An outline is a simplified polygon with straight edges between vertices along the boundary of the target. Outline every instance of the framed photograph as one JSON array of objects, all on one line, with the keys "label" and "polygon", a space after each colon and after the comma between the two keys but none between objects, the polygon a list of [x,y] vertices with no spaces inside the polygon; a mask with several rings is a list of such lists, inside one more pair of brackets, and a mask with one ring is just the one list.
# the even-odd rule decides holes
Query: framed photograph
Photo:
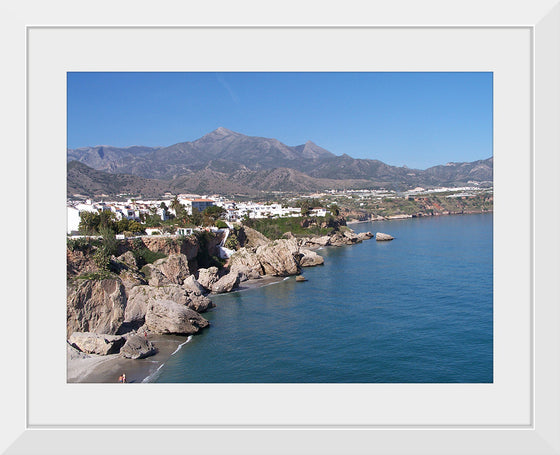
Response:
[{"label": "framed photograph", "polygon": [[[503,1],[482,6],[461,4],[451,10],[436,2],[417,5],[362,4],[358,11],[317,10],[318,5],[299,4],[296,21],[287,10],[246,13],[240,4],[175,6],[186,22],[179,26],[170,10],[149,14],[112,4],[110,21],[97,10],[87,22],[73,13],[29,13],[31,4],[15,6],[3,21],[5,42],[16,43],[6,52],[12,72],[5,75],[9,110],[8,144],[14,152],[8,159],[14,174],[5,181],[5,194],[25,195],[27,232],[18,235],[6,229],[5,237],[18,239],[9,246],[18,274],[11,287],[4,322],[9,345],[2,382],[3,404],[1,449],[7,453],[103,453],[159,453],[188,450],[203,453],[465,453],[560,454],[560,355],[558,306],[559,242],[558,195],[560,100],[560,4],[542,1],[513,8]],[[66,379],[66,175],[68,74],[84,72],[465,72],[492,73],[493,88],[494,229],[493,262],[493,380],[476,383],[270,383],[131,384],[125,387],[114,384],[69,383]],[[60,1],[58,12],[69,6]]]}]

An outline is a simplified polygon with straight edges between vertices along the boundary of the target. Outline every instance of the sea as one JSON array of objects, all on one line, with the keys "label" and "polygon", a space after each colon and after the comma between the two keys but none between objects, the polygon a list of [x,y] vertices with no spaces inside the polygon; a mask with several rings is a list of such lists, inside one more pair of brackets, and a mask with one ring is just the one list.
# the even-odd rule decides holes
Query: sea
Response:
[{"label": "sea", "polygon": [[325,265],[303,269],[307,282],[296,282],[293,276],[264,286],[211,297],[217,307],[203,315],[211,324],[209,328],[194,336],[171,356],[150,380],[161,383],[493,383],[493,214],[479,214],[417,218],[394,221],[355,224],[350,227],[356,232],[385,232],[395,237],[392,241],[378,242],[373,239],[352,246],[325,247],[316,251],[325,258]]}]

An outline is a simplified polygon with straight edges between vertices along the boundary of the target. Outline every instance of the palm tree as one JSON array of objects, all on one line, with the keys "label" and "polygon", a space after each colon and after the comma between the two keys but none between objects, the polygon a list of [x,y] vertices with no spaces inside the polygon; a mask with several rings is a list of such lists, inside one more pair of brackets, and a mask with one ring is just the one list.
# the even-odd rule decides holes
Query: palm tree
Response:
[{"label": "palm tree", "polygon": [[180,209],[181,209],[182,205],[178,199],[177,195],[176,194],[172,200],[171,199],[170,207],[177,215]]}]

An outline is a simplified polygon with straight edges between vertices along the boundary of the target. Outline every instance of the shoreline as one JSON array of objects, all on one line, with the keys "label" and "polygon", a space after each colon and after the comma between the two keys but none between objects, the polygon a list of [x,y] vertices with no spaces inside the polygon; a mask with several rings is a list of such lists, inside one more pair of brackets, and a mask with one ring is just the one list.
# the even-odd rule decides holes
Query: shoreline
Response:
[{"label": "shoreline", "polygon": [[[127,359],[117,354],[103,356],[99,355],[88,355],[73,349],[68,344],[67,353],[67,383],[118,383],[119,376],[125,373],[127,377],[127,383],[149,383],[157,379],[158,372],[166,362],[196,335],[185,336],[168,334],[164,335],[151,334],[147,337],[156,347],[158,351],[155,355],[142,359]],[[278,283],[290,278],[279,276],[265,276],[259,278],[248,280],[240,284],[238,288],[228,293],[244,292],[249,290],[267,286]],[[347,222],[347,225],[374,222],[402,220],[422,217],[405,217],[380,220],[354,220]],[[424,217],[479,214],[494,213],[492,212],[470,212],[468,213],[460,213],[429,215]],[[318,244],[314,247],[306,245],[307,249],[313,250],[322,249]]]},{"label": "shoreline", "polygon": [[493,209],[492,211],[477,211],[458,213],[445,213],[428,215],[428,214],[420,216],[396,215],[396,218],[373,219],[365,220],[351,220],[346,223],[348,225],[367,223],[371,222],[372,223],[392,221],[399,221],[411,219],[424,218],[430,218],[444,216],[455,216],[470,215],[491,214],[493,213]]},{"label": "shoreline", "polygon": [[[158,353],[143,359],[127,359],[117,354],[103,355],[85,354],[76,350],[67,345],[67,383],[118,383],[119,376],[125,373],[127,378],[127,383],[151,383],[157,378],[158,372],[164,364],[196,335],[185,336],[168,334],[164,335],[151,334],[147,337],[158,349]],[[246,291],[275,284],[284,281],[287,277],[266,276],[246,281],[243,285],[228,294]]]}]

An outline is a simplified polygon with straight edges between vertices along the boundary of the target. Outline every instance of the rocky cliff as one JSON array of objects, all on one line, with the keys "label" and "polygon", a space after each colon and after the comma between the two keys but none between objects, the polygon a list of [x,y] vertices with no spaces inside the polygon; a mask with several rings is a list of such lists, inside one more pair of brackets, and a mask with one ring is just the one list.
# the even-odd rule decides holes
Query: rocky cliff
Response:
[{"label": "rocky cliff", "polygon": [[[324,258],[312,250],[320,246],[338,246],[355,244],[372,237],[372,233],[356,234],[348,228],[339,226],[332,235],[319,237],[297,238],[288,233],[283,239],[272,241],[250,228],[237,229],[238,249],[231,257],[226,267],[198,268],[198,261],[214,254],[221,238],[205,233],[202,240],[194,237],[182,238],[148,237],[120,242],[118,256],[111,256],[109,270],[98,267],[94,259],[96,248],[89,246],[82,250],[68,251],[67,334],[73,347],[83,352],[103,355],[120,351],[126,358],[141,358],[156,352],[146,337],[149,333],[194,334],[210,325],[200,314],[215,306],[207,295],[232,291],[243,281],[264,276],[283,276],[298,275],[302,268],[323,264]],[[142,266],[145,256],[137,254],[145,249],[166,256]]]}]

